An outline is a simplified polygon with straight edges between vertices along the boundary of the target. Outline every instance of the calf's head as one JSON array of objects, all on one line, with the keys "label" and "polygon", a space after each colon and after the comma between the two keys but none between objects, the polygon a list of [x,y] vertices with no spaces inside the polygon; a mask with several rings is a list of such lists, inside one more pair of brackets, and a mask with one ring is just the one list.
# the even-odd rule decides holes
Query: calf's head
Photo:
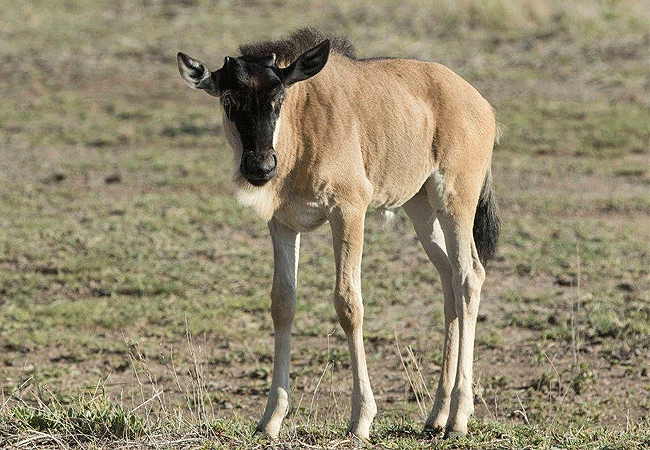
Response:
[{"label": "calf's head", "polygon": [[182,78],[190,87],[204,90],[209,94],[220,98],[223,111],[224,130],[239,162],[239,173],[250,183],[255,186],[262,186],[277,174],[278,158],[274,148],[277,140],[281,109],[287,89],[295,83],[309,78],[317,74],[325,65],[329,56],[330,42],[326,40],[302,54],[287,67],[280,68],[277,63],[275,53],[262,57],[245,56],[237,57],[226,57],[222,68],[212,73],[204,63],[179,52],[177,56],[178,67]]}]

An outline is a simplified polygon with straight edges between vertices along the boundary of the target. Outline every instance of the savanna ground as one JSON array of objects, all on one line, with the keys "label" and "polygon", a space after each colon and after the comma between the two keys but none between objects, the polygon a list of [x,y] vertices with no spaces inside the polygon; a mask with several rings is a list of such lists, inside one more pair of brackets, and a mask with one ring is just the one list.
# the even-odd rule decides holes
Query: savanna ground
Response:
[{"label": "savanna ground", "polygon": [[264,222],[231,198],[231,152],[226,146],[215,99],[184,87],[175,67],[178,49],[200,58],[217,70],[225,54],[235,55],[238,43],[279,37],[307,24],[350,37],[361,56],[403,56],[445,63],[473,84],[493,104],[506,133],[494,156],[494,178],[505,224],[498,257],[488,267],[477,333],[475,373],[476,410],[469,437],[450,442],[419,435],[440,370],[442,337],[442,296],[436,271],[427,261],[403,212],[386,230],[378,217],[368,217],[363,266],[366,344],[370,374],[379,409],[370,445],[387,448],[643,448],[650,445],[650,149],[649,4],[643,1],[562,1],[556,0],[401,2],[206,0],[52,1],[2,2],[0,6],[0,352],[0,448],[66,447],[349,447],[357,444],[344,436],[351,384],[347,347],[331,303],[334,271],[328,227],[303,237],[297,313],[293,344],[292,407],[279,444],[251,434],[271,380],[272,326],[268,310],[273,255]]}]

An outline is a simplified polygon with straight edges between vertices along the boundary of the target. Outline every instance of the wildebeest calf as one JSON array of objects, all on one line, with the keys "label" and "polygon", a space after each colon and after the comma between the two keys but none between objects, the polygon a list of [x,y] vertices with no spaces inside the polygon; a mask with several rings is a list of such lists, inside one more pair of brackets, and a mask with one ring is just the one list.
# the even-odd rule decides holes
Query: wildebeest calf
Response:
[{"label": "wildebeest calf", "polygon": [[276,438],[289,403],[290,339],[295,310],[297,266],[300,234],[330,222],[336,266],[334,305],[349,345],[353,381],[350,432],[367,440],[376,408],[367,372],[362,333],[363,309],[360,278],[365,214],[369,207],[388,210],[402,207],[412,221],[419,241],[440,274],[444,296],[445,332],[442,370],[433,407],[424,428],[449,435],[466,434],[468,417],[473,413],[472,376],[474,336],[482,284],[486,276],[482,263],[494,253],[500,221],[491,183],[491,156],[497,130],[492,107],[473,87],[443,65],[413,60],[380,58],[358,60],[351,45],[343,38],[330,38],[307,28],[284,40],[241,46],[239,57],[226,57],[222,68],[212,73],[205,64],[179,52],[178,65],[183,80],[190,86],[220,98],[224,129],[235,156],[234,180],[238,201],[253,208],[268,222],[274,250],[274,273],[271,294],[271,310],[275,335],[273,377],[266,408],[257,429]]}]

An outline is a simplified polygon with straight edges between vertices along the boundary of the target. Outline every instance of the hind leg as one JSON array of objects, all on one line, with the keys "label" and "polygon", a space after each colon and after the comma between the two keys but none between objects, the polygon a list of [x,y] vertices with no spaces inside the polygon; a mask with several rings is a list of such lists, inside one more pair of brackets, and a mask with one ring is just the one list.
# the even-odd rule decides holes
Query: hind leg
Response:
[{"label": "hind leg", "polygon": [[475,329],[480,300],[480,293],[485,277],[485,271],[479,259],[473,237],[472,228],[474,216],[473,211],[464,214],[458,210],[454,213],[441,214],[439,219],[445,238],[447,253],[451,267],[455,309],[458,320],[459,339],[458,352],[458,361],[454,386],[451,396],[450,411],[446,426],[446,436],[463,435],[467,433],[467,422],[469,417],[474,411],[472,390],[473,360]]},{"label": "hind leg", "polygon": [[426,192],[423,188],[419,193],[406,203],[403,207],[413,224],[417,237],[430,260],[439,272],[441,281],[444,299],[445,336],[443,346],[443,355],[442,368],[437,388],[433,407],[424,425],[425,430],[437,433],[443,431],[447,423],[450,411],[452,390],[454,386],[458,361],[459,332],[458,319],[456,312],[454,293],[452,283],[453,274],[446,251],[443,233],[427,198]]},{"label": "hind leg", "polygon": [[[474,240],[474,221],[483,185],[487,182],[495,131],[494,115],[487,102],[476,103],[471,125],[467,116],[452,124],[448,133],[440,133],[435,143],[435,152],[439,157],[439,165],[425,182],[424,187],[428,201],[438,220],[444,237],[446,252],[451,273],[451,285],[453,293],[453,302],[458,328],[457,362],[449,406],[449,413],[445,427],[447,436],[467,434],[467,422],[474,409],[472,389],[474,340],[481,290],[485,277],[485,271],[480,261]],[[445,294],[446,306],[450,303]],[[449,345],[457,341],[449,339]],[[497,217],[488,216],[488,221]],[[470,135],[466,130],[474,130]],[[436,414],[435,407],[431,414]],[[479,230],[482,238],[483,230]],[[449,375],[454,371],[449,369]]]}]

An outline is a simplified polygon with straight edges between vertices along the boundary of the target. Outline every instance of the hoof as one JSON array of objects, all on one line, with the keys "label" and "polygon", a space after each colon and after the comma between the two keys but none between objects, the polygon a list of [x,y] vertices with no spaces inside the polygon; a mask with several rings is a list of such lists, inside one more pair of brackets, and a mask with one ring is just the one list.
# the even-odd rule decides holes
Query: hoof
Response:
[{"label": "hoof", "polygon": [[444,428],[443,427],[435,426],[425,426],[422,432],[423,437],[428,438],[433,438],[442,437],[442,436],[444,432]]},{"label": "hoof", "polygon": [[258,424],[254,431],[254,435],[261,435],[266,437],[274,441],[278,439],[278,434],[280,433],[271,433],[266,426],[262,425],[263,424]]},{"label": "hoof", "polygon": [[354,443],[357,444],[362,443],[366,444],[370,442],[369,432],[363,432],[357,428],[355,431],[352,426],[349,426],[346,432],[346,436],[349,436]]},{"label": "hoof", "polygon": [[444,439],[451,440],[455,440],[465,436],[467,434],[459,431],[455,431],[447,430],[444,435]]},{"label": "hoof", "polygon": [[370,439],[368,438],[363,438],[351,432],[350,431],[347,435],[354,446],[354,448],[364,448],[371,444]]},{"label": "hoof", "polygon": [[355,433],[349,430],[346,434],[350,439],[352,441],[356,444],[362,444],[360,443],[366,444],[370,443],[370,439],[369,436],[363,436]]}]

